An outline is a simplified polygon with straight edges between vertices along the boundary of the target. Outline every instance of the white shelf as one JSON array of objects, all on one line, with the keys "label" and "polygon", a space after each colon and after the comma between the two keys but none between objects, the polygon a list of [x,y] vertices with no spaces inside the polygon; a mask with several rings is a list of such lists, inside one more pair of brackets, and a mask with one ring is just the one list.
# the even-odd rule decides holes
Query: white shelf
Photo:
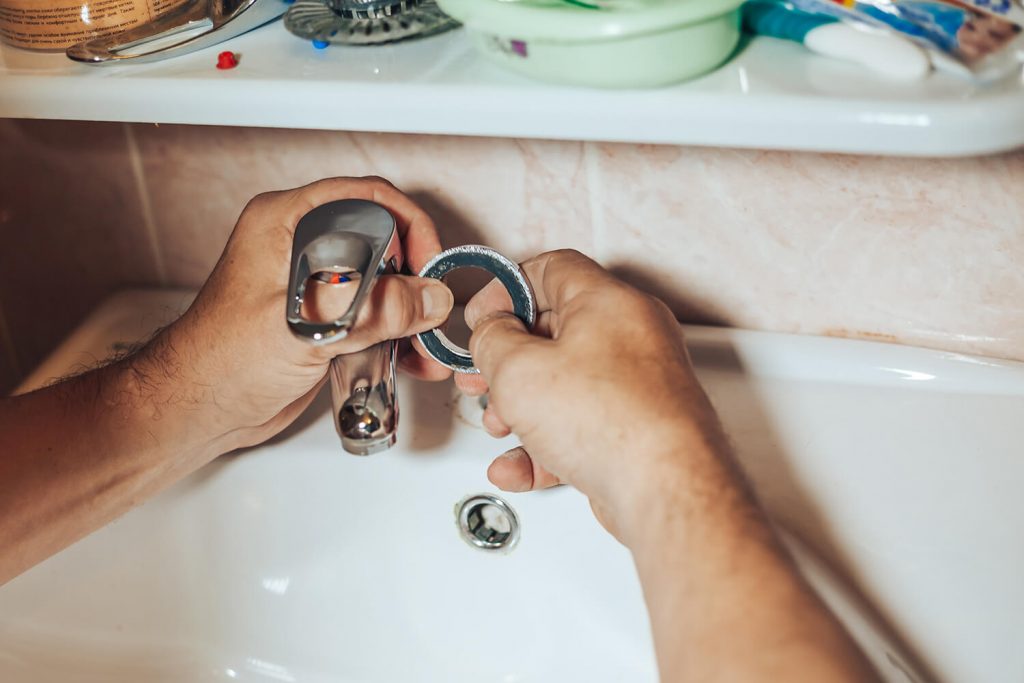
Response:
[{"label": "white shelf", "polygon": [[[799,44],[756,38],[728,65],[705,77],[683,85],[658,90],[610,91],[554,86],[527,80],[478,58],[461,30],[429,39],[371,48],[333,46],[321,51],[287,33],[279,21],[213,48],[156,64],[91,67],[72,63],[61,55],[41,55],[6,47],[0,48],[0,117],[175,123],[637,142],[898,155],[953,156],[998,152],[1024,145],[1024,85],[1019,77],[984,89],[939,73],[912,85],[888,83],[857,67],[811,55]],[[215,69],[216,53],[227,48],[242,54],[239,67],[228,72]]]}]

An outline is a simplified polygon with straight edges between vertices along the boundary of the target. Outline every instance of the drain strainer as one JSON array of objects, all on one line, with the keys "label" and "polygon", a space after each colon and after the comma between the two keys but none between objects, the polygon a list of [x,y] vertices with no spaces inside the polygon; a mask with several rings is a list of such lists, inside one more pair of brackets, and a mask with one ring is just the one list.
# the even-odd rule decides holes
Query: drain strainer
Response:
[{"label": "drain strainer", "polygon": [[461,535],[466,542],[475,547],[486,550],[499,550],[510,551],[518,541],[520,534],[519,520],[513,508],[505,500],[490,494],[476,494],[464,498],[455,508],[457,524]]}]

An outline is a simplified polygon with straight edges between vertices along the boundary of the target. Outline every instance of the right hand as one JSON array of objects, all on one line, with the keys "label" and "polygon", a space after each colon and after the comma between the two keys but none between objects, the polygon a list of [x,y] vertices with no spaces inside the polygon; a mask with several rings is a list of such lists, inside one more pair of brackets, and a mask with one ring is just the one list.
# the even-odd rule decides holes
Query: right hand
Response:
[{"label": "right hand", "polygon": [[[510,313],[511,303],[501,285],[488,285],[468,305],[465,318],[474,330],[469,346],[483,379],[458,378],[463,391],[491,391],[484,424],[495,436],[515,432],[524,445],[490,467],[490,480],[502,489],[527,490],[565,481],[588,496],[599,520],[631,550],[648,606],[661,680],[768,680],[853,682],[878,680],[871,666],[794,569],[734,467],[721,427],[692,370],[677,323],[663,303],[620,282],[578,252],[563,251],[541,255],[522,265],[536,292],[541,315],[532,334]],[[731,656],[738,646],[745,656]]]},{"label": "right hand", "polygon": [[495,460],[488,472],[491,482],[503,490],[524,491],[567,482],[588,496],[600,521],[627,546],[635,524],[632,517],[645,497],[665,492],[661,486],[685,474],[687,454],[722,438],[717,418],[694,374],[677,321],[662,302],[616,279],[591,259],[573,250],[545,253],[522,264],[535,291],[540,315],[532,335],[513,314],[509,295],[499,283],[493,281],[467,304],[466,321],[473,330],[469,348],[482,375],[460,375],[456,381],[464,392],[473,395],[491,391],[483,423],[490,434],[499,437],[514,431],[524,444]]}]

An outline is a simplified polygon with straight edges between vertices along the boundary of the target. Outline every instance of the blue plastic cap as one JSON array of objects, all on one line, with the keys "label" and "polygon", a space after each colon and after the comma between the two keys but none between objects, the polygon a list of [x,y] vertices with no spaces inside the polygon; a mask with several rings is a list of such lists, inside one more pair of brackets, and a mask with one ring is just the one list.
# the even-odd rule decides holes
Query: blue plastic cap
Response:
[{"label": "blue plastic cap", "polygon": [[750,0],[742,6],[743,27],[749,33],[791,40],[802,43],[807,33],[820,26],[836,22],[834,17],[803,12],[783,3],[763,0]]}]

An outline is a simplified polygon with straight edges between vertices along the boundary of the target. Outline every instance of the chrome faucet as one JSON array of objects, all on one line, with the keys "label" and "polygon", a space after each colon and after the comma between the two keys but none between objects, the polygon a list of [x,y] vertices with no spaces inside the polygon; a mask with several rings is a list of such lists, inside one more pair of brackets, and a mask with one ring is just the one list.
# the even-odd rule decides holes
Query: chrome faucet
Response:
[{"label": "chrome faucet", "polygon": [[[380,274],[400,271],[403,265],[403,255],[393,216],[383,207],[371,201],[348,199],[332,202],[313,209],[299,221],[294,235],[286,317],[293,334],[316,344],[328,344],[346,338]],[[332,360],[329,372],[335,425],[345,450],[356,455],[370,455],[390,448],[396,441],[398,408],[395,384],[397,342],[389,340],[355,353],[339,356]]]}]

